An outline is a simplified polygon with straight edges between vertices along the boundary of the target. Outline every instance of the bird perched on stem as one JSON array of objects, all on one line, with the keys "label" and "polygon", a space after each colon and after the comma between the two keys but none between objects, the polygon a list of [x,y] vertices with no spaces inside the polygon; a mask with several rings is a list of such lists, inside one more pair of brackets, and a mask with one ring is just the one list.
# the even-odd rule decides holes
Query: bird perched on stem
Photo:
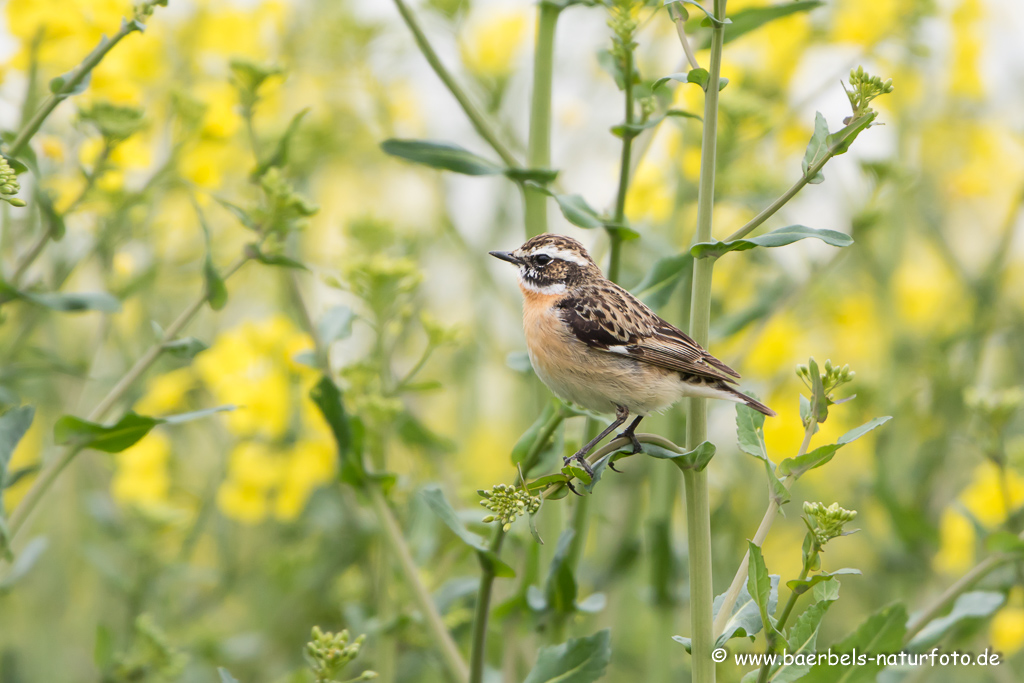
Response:
[{"label": "bird perched on stem", "polygon": [[619,436],[631,439],[634,454],[642,450],[634,432],[643,417],[665,409],[685,397],[718,398],[742,403],[770,417],[777,413],[734,387],[740,375],[701,347],[685,333],[664,320],[628,292],[606,278],[579,241],[562,235],[544,234],[532,238],[513,252],[491,251],[490,255],[518,266],[519,287],[524,296],[524,327],[530,360],[539,378],[560,398],[599,413],[614,412],[616,419],[601,433],[572,456],[565,458],[565,465],[575,459],[589,473],[593,472],[584,457],[594,446],[634,414],[635,418]]}]

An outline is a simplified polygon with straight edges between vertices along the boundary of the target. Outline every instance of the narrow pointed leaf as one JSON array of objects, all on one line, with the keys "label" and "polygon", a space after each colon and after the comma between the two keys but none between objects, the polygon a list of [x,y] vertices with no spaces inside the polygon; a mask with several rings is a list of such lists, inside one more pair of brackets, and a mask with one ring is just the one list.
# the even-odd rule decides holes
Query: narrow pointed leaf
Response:
[{"label": "narrow pointed leaf", "polygon": [[428,505],[438,518],[466,544],[475,550],[494,566],[496,576],[509,577],[515,577],[515,572],[511,567],[499,558],[495,552],[489,549],[483,538],[467,529],[458,517],[439,487],[433,486],[424,489],[422,494]]},{"label": "narrow pointed leaf", "polygon": [[449,143],[421,140],[389,139],[380,144],[382,150],[390,155],[435,168],[472,176],[495,175],[504,173],[504,168],[457,145]]},{"label": "narrow pointed leaf", "polygon": [[774,248],[788,245],[804,239],[813,238],[820,240],[831,246],[846,247],[853,244],[853,239],[844,233],[830,230],[815,229],[800,225],[792,225],[752,238],[744,238],[725,242],[719,241],[697,243],[692,246],[690,252],[695,258],[717,258],[731,251],[743,251],[759,247]]}]

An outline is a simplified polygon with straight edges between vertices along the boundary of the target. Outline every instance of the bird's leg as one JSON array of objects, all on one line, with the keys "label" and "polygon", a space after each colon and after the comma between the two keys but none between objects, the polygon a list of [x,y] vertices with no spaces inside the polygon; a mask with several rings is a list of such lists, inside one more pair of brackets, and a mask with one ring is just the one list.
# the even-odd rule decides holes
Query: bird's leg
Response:
[{"label": "bird's leg", "polygon": [[629,417],[629,410],[620,405],[616,407],[616,419],[604,430],[597,436],[585,445],[572,456],[564,458],[564,465],[568,465],[573,460],[577,460],[587,474],[593,477],[593,471],[590,465],[585,459],[587,454],[602,440],[609,434],[621,425]]},{"label": "bird's leg", "polygon": [[[615,437],[616,439],[626,437],[630,439],[633,449],[631,454],[636,454],[642,452],[642,447],[635,434],[635,430],[639,424],[645,417],[641,415],[636,417],[629,426]],[[609,460],[608,466],[614,471],[621,473],[621,471],[615,468],[613,461]]]}]

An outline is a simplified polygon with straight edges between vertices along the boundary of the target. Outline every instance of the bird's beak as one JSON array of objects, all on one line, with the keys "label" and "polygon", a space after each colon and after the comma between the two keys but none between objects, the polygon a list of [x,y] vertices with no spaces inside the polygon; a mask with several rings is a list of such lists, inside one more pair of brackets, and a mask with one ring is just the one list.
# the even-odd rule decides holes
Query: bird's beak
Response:
[{"label": "bird's beak", "polygon": [[512,252],[500,251],[492,251],[488,253],[494,257],[499,259],[505,261],[512,263],[516,265],[522,265],[522,261],[518,258],[513,255]]}]

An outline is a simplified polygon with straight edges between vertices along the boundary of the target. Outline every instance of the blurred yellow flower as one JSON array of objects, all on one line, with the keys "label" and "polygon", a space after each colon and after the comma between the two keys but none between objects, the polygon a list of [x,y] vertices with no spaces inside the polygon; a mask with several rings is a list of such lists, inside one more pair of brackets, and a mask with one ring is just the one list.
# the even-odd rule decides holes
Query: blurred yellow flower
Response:
[{"label": "blurred yellow flower", "polygon": [[200,377],[220,403],[233,404],[239,407],[227,415],[227,426],[234,434],[245,437],[260,436],[273,439],[281,438],[288,429],[301,387],[297,386],[298,375],[305,374],[290,360],[296,352],[313,348],[312,340],[299,330],[284,316],[276,315],[259,322],[248,322],[219,336],[211,347],[197,357],[194,366]]},{"label": "blurred yellow flower", "polygon": [[1012,589],[1008,597],[1007,604],[995,615],[990,626],[990,640],[993,650],[1000,652],[1005,657],[1010,657],[1024,647],[1024,589],[1018,586]]},{"label": "blurred yellow flower", "polygon": [[997,465],[987,460],[975,468],[972,482],[958,497],[965,507],[980,523],[989,528],[994,528],[1006,521],[1008,513],[1024,504],[1024,479],[1012,469],[1005,470],[1005,483]]},{"label": "blurred yellow flower", "polygon": [[832,35],[834,40],[870,46],[889,36],[893,31],[902,25],[902,18],[909,13],[912,8],[913,0],[888,0],[880,2],[864,2],[860,0],[838,0],[833,16],[833,26]]},{"label": "blurred yellow flower", "polygon": [[625,210],[627,218],[632,222],[648,220],[656,224],[665,221],[671,213],[674,203],[673,184],[660,163],[644,161],[638,167],[627,191]]},{"label": "blurred yellow flower", "polygon": [[893,281],[893,293],[898,312],[910,331],[923,334],[939,329],[950,329],[964,323],[967,312],[962,289],[955,275],[933,250],[921,243],[908,247],[905,256],[895,271]]},{"label": "blurred yellow flower", "polygon": [[151,432],[134,445],[116,455],[116,470],[111,485],[112,497],[121,504],[142,506],[142,507],[167,504],[170,485],[170,477],[168,463],[171,453],[171,446],[169,438],[161,432]]},{"label": "blurred yellow flower", "polygon": [[82,60],[99,42],[102,34],[111,34],[117,30],[123,17],[130,16],[132,3],[127,0],[33,0],[29,2],[9,2],[6,8],[8,31],[22,42],[22,48],[13,60],[12,65],[19,69],[25,69],[29,62],[29,51],[31,43],[41,30],[44,38],[37,56],[40,64],[48,70],[59,72],[67,71]]},{"label": "blurred yellow flower", "polygon": [[158,416],[168,414],[180,409],[184,403],[185,396],[194,387],[196,380],[195,375],[191,368],[185,367],[153,377],[148,381],[146,393],[135,404],[133,409],[140,414]]},{"label": "blurred yellow flower", "polygon": [[277,496],[274,509],[276,517],[284,521],[290,521],[296,519],[304,508],[310,496],[315,489],[333,480],[337,463],[337,451],[332,441],[298,441],[292,449],[285,464],[280,490]]},{"label": "blurred yellow flower", "polygon": [[952,14],[953,42],[952,67],[950,71],[950,89],[952,94],[973,98],[981,97],[984,93],[980,67],[982,39],[978,26],[983,16],[983,8],[980,0],[963,0]]},{"label": "blurred yellow flower", "polygon": [[964,573],[975,564],[975,553],[976,533],[971,521],[952,508],[947,507],[941,515],[939,528],[940,538],[940,549],[933,559],[933,565],[937,571],[952,575]]},{"label": "blurred yellow flower", "polygon": [[513,61],[522,42],[527,25],[526,15],[522,11],[490,10],[473,16],[467,23],[466,28],[459,40],[459,46],[462,59],[468,69],[479,76],[492,77],[500,77],[509,73],[513,67]]}]

